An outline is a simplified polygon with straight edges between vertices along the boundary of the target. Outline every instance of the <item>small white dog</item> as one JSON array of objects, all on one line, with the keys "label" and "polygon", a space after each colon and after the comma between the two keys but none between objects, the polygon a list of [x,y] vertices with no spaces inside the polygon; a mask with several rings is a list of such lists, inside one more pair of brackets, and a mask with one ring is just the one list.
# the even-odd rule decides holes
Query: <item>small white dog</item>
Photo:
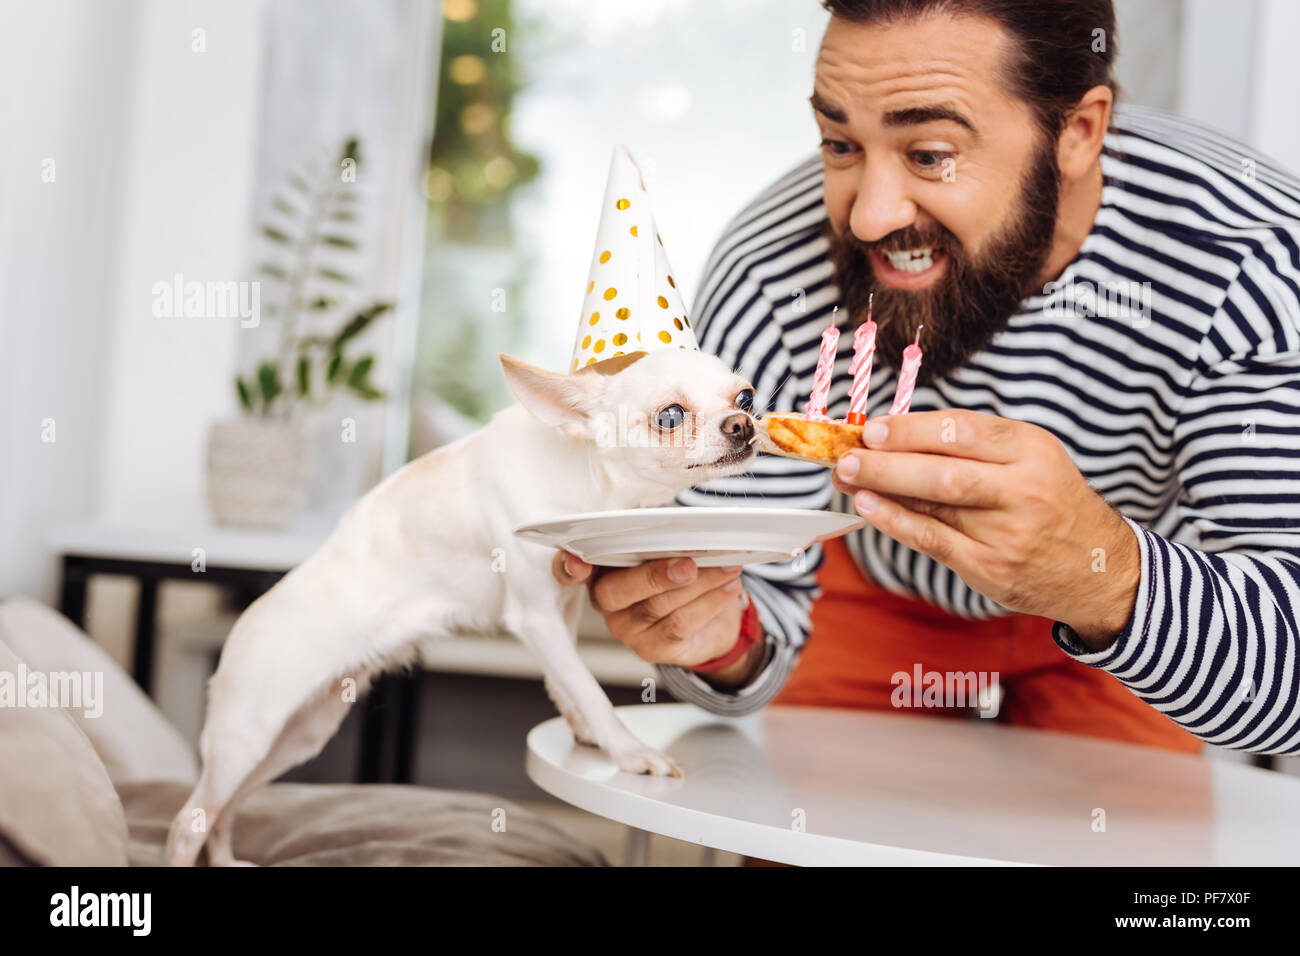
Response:
[{"label": "small white dog", "polygon": [[204,768],[195,789],[170,828],[167,856],[171,865],[193,865],[206,841],[212,865],[233,865],[232,824],[237,807],[250,792],[318,753],[375,674],[412,663],[422,637],[502,629],[528,644],[539,660],[548,692],[580,742],[602,747],[623,771],[680,776],[675,762],[641,743],[622,723],[574,648],[582,590],[560,586],[551,575],[552,549],[514,537],[513,527],[566,514],[668,504],[682,490],[716,477],[744,472],[755,453],[751,386],[714,357],[695,350],[635,352],[561,376],[500,355],[509,387],[520,404],[505,409],[475,433],[411,462],[374,488],[348,511],[320,550],[252,604],[233,627],[209,687],[208,712],[199,744]]}]

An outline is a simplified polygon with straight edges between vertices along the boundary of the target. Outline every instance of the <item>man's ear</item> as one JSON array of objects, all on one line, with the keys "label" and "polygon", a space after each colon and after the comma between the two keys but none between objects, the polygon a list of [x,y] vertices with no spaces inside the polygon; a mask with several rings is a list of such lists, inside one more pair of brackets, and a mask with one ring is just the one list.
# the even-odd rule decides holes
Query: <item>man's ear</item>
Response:
[{"label": "man's ear", "polygon": [[542,422],[573,436],[585,435],[591,398],[589,393],[591,378],[587,376],[571,376],[555,373],[529,365],[504,353],[498,353],[508,387],[519,403]]},{"label": "man's ear", "polygon": [[1097,86],[1089,90],[1068,114],[1057,145],[1057,159],[1062,178],[1068,182],[1080,178],[1091,168],[1101,151],[1105,134],[1110,123],[1114,95],[1109,87]]}]

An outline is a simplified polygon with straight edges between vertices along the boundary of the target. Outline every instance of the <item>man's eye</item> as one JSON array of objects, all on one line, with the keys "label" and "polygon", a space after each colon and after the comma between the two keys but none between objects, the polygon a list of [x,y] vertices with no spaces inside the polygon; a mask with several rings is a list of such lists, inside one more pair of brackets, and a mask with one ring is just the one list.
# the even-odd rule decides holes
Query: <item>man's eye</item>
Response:
[{"label": "man's eye", "polygon": [[681,405],[673,404],[659,411],[656,416],[655,423],[659,428],[667,430],[674,429],[683,424],[685,416],[685,411]]},{"label": "man's eye", "polygon": [[735,404],[743,411],[748,412],[752,410],[754,398],[754,393],[753,389],[744,389],[738,393],[735,400]]},{"label": "man's eye", "polygon": [[832,155],[841,156],[848,154],[852,149],[850,144],[843,141],[828,139],[821,139],[821,146],[829,151]]},{"label": "man's eye", "polygon": [[908,154],[912,161],[918,168],[927,171],[935,171],[940,169],[951,159],[952,154],[947,152],[931,150],[915,150]]}]

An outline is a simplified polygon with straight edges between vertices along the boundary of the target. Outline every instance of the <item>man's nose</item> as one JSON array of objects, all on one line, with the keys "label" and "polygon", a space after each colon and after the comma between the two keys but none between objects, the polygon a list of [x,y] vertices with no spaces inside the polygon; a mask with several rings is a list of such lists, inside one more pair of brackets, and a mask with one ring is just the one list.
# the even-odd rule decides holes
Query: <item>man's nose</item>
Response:
[{"label": "man's nose", "polygon": [[875,242],[914,223],[917,213],[916,205],[907,195],[904,188],[903,172],[885,158],[865,161],[852,208],[849,223],[853,235],[862,242]]},{"label": "man's nose", "polygon": [[744,413],[735,413],[727,417],[721,424],[721,430],[724,435],[740,444],[748,443],[754,435],[754,426],[751,417]]}]

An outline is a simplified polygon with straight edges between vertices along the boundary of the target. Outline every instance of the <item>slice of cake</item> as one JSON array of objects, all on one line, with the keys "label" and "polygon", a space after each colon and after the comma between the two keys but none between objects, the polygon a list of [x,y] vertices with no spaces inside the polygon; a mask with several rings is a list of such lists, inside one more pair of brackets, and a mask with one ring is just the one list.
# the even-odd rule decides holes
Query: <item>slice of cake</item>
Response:
[{"label": "slice of cake", "polygon": [[861,425],[851,425],[842,421],[812,420],[797,412],[768,413],[757,422],[758,446],[760,450],[786,457],[833,467],[840,456],[846,451],[863,448]]}]

